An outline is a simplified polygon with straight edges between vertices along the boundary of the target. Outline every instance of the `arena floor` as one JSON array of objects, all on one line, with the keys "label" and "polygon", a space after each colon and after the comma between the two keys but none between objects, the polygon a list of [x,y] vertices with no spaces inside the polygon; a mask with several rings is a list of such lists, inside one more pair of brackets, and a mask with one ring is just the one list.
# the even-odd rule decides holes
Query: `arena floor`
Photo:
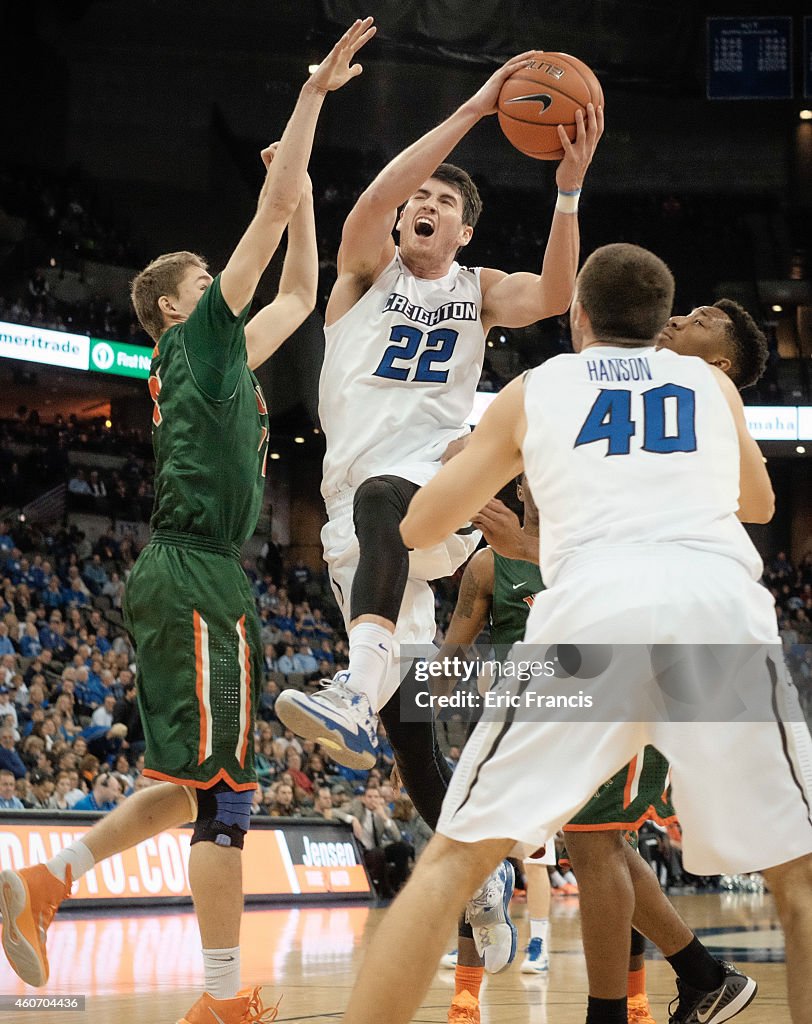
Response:
[{"label": "arena floor", "polygon": [[[198,935],[193,915],[184,910],[126,916],[59,914],[49,933],[51,980],[45,990],[30,990],[14,976],[4,959],[0,967],[0,990],[5,1008],[0,1020],[45,1024],[173,1024],[196,999],[202,980]],[[345,1004],[357,966],[385,911],[376,908],[339,906],[328,908],[249,910],[244,918],[242,942],[243,974],[246,984],[263,984],[267,1003],[282,997],[278,1021],[317,1024],[337,1020]],[[714,953],[736,962],[759,982],[760,992],[753,1004],[738,1019],[744,1024],[788,1024],[783,940],[770,896],[729,894],[680,896],[673,902]],[[521,974],[517,965],[487,982],[483,989],[482,1024],[583,1024],[587,978],[581,949],[577,898],[553,900],[551,931],[551,967],[548,980]],[[661,1024],[668,1021],[667,1005],[675,993],[672,970],[663,961],[648,962],[649,992],[655,1019]],[[414,1020],[431,1024],[444,1023],[453,988],[453,972],[441,970]],[[86,995],[85,1013],[12,1007],[10,997]],[[523,947],[527,939],[526,905],[515,900],[512,907]]]}]

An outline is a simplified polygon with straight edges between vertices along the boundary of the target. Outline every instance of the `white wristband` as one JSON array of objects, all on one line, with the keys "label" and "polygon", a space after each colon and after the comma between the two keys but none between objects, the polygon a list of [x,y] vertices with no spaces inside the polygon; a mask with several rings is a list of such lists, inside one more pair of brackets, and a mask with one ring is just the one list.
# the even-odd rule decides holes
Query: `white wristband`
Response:
[{"label": "white wristband", "polygon": [[570,192],[559,190],[555,207],[555,211],[567,214],[575,214],[578,210],[579,201],[581,190],[577,190]]}]

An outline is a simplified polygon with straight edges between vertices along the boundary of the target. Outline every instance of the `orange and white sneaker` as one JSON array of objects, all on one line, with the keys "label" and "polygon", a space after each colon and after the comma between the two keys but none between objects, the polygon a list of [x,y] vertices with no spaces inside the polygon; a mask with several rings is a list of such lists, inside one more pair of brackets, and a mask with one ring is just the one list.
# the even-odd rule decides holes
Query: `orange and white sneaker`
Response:
[{"label": "orange and white sneaker", "polygon": [[2,916],[2,946],[15,973],[27,984],[37,987],[45,985],[50,975],[46,949],[46,933],[56,911],[63,900],[69,897],[72,883],[71,871],[68,866],[65,882],[61,881],[44,864],[18,870],[7,870],[0,872],[0,912]]},{"label": "orange and white sneaker", "polygon": [[240,991],[233,999],[215,999],[206,991],[176,1024],[271,1024],[278,1016],[278,1005],[271,1007],[264,1007],[260,994],[260,987]]},{"label": "orange and white sneaker", "polygon": [[627,1004],[628,1024],[657,1024],[652,1015],[648,999],[646,993],[642,993],[637,995],[628,997]]},{"label": "orange and white sneaker", "polygon": [[479,1001],[467,990],[463,990],[454,996],[449,1009],[447,1018],[448,1024],[481,1024]]}]

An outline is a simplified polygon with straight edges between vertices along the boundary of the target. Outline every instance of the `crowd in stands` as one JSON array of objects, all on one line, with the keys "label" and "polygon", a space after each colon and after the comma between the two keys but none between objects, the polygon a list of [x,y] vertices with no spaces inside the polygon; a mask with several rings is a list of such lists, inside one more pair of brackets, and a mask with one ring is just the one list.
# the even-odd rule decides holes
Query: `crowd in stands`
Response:
[{"label": "crowd in stands", "polygon": [[[74,415],[66,419],[59,414],[50,422],[41,421],[38,411],[21,406],[14,418],[0,421],[0,490],[4,507],[19,508],[42,492],[61,484],[66,484],[69,510],[88,511],[118,519],[147,521],[151,513],[153,466],[151,443],[138,431],[123,431],[107,425],[104,419],[78,421]],[[116,455],[120,465],[116,468],[74,463],[69,456],[78,452]]]},{"label": "crowd in stands", "polygon": [[[124,241],[126,233],[100,202],[94,188],[76,168],[61,176],[16,167],[0,169],[0,211],[23,217],[39,243],[25,245],[0,288],[0,320],[152,346],[129,308],[120,308],[107,296],[97,294],[84,303],[66,302],[54,296],[42,268],[49,265],[61,270],[88,259],[136,268],[155,253],[142,253]],[[642,195],[622,196],[589,193],[583,198],[582,252],[621,238],[656,250],[673,268],[677,282],[677,308],[683,312],[708,301],[720,279],[753,282],[764,273],[753,264],[753,235],[781,215],[774,202],[765,196]],[[473,263],[515,271],[539,267],[550,221],[537,193],[480,182],[485,212],[465,258]],[[336,261],[343,221],[352,204],[383,162],[374,155],[345,154],[317,152],[313,171],[318,237],[319,266],[318,307],[323,314],[336,274]],[[555,354],[568,340],[567,328],[547,325],[547,338],[538,338],[539,330],[506,332],[505,343],[516,348],[523,369]],[[773,353],[764,381],[745,395],[750,403],[785,401],[777,370],[778,357],[773,330],[766,329]],[[483,390],[498,390],[505,383],[489,364],[483,373]],[[528,219],[525,212],[530,208],[539,210],[539,215]],[[772,275],[780,278],[789,271],[776,267]]]},{"label": "crowd in stands", "polygon": [[120,208],[104,200],[96,184],[76,164],[63,173],[14,164],[5,164],[0,167],[0,207],[8,216],[24,219],[27,226],[27,246],[52,256],[59,264],[80,267],[83,258],[127,267],[141,261],[141,251],[134,243],[131,225],[122,222]]},{"label": "crowd in stands", "polygon": [[[75,527],[44,531],[28,524],[0,521],[0,809],[109,810],[152,781],[143,774],[144,736],[136,701],[135,655],[123,625],[122,604],[127,578],[139,553],[133,538],[104,533],[93,542]],[[277,696],[284,687],[312,688],[349,664],[347,639],[324,577],[299,560],[287,564],[278,557],[242,563],[255,595],[261,622],[264,670],[254,741],[259,784],[251,813],[281,817],[314,816],[351,824],[379,894],[386,897],[398,890],[431,833],[403,791],[393,789],[390,780],[394,759],[386,736],[381,732],[378,764],[369,772],[352,771],[332,761],[326,751],[284,729],[274,713]],[[777,600],[781,637],[807,711],[812,711],[812,552],[795,568],[783,552],[766,563],[764,580]],[[456,602],[459,575],[434,585],[440,636]],[[452,766],[460,755],[452,722],[441,722],[439,732]],[[651,843],[661,849],[667,840],[652,833]],[[669,884],[679,883],[681,875],[666,872]]]},{"label": "crowd in stands", "polygon": [[86,334],[95,337],[138,345],[148,346],[150,342],[130,308],[116,308],[110,300],[96,294],[88,301],[71,302],[53,295],[44,275],[37,271],[29,279],[25,288],[18,288],[16,294],[6,296],[0,295],[0,321],[77,334]]},{"label": "crowd in stands", "polygon": [[763,580],[776,601],[779,630],[783,645],[786,659],[798,689],[807,718],[812,718],[812,552],[806,553],[797,566],[793,565],[785,552],[779,552],[775,558],[766,562]]},{"label": "crowd in stands", "polygon": [[77,166],[59,174],[22,166],[0,165],[0,213],[24,222],[24,237],[14,248],[4,276],[4,286],[0,299],[0,320],[149,345],[130,307],[119,308],[108,296],[96,294],[85,302],[70,302],[54,295],[42,268],[54,268],[83,275],[87,261],[130,267],[142,263],[142,253],[132,241],[132,229],[120,220],[119,210],[103,200],[99,190]]}]

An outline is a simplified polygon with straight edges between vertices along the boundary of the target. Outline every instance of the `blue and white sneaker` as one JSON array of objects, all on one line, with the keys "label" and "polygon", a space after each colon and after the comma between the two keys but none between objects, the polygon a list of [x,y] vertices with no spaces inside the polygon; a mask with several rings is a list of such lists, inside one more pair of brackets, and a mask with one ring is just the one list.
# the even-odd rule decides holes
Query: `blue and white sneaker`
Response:
[{"label": "blue and white sneaker", "polygon": [[440,966],[442,969],[455,970],[457,965],[458,957],[458,950],[454,949],[442,957],[440,961]]},{"label": "blue and white sneaker", "polygon": [[378,743],[377,735],[378,717],[372,710],[367,697],[348,688],[349,672],[343,671],[325,683],[322,690],[310,695],[293,689],[282,690],[276,702],[275,711],[282,723],[300,737],[313,740],[323,745],[333,760],[351,769],[364,770],[372,768],[376,764]]},{"label": "blue and white sneaker", "polygon": [[530,941],[526,949],[526,955],[524,960],[521,965],[521,973],[536,974],[545,973],[549,971],[549,959],[547,953],[543,950],[542,939],[538,937],[533,937]]},{"label": "blue and white sneaker", "polygon": [[515,956],[517,948],[517,930],[509,918],[509,903],[514,889],[515,877],[513,866],[506,860],[499,865],[467,905],[465,917],[473,932],[475,946],[487,972],[493,974],[499,973],[509,966]]}]

